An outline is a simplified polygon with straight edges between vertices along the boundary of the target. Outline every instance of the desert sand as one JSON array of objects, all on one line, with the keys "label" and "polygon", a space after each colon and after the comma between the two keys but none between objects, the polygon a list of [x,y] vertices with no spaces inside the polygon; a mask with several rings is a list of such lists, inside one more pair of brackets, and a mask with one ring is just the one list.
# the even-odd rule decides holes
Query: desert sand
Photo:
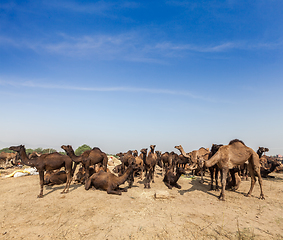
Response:
[{"label": "desert sand", "polygon": [[44,197],[39,199],[39,176],[27,176],[15,178],[3,178],[9,171],[1,170],[0,183],[1,187],[0,196],[0,216],[1,222],[0,239],[283,239],[283,174],[273,174],[276,178],[263,179],[265,200],[259,200],[259,186],[257,182],[250,198],[243,195],[249,191],[250,181],[242,181],[240,188],[235,192],[226,190],[226,202],[218,201],[219,192],[209,190],[209,177],[206,173],[204,184],[199,183],[199,176],[193,179],[183,175],[178,182],[183,188],[169,190],[162,181],[161,171],[157,168],[155,182],[151,184],[151,189],[144,189],[143,182],[136,178],[133,187],[120,196],[107,194],[105,191],[95,190],[86,191],[83,185],[72,183],[68,194],[60,194],[65,185],[51,186],[44,186]]}]

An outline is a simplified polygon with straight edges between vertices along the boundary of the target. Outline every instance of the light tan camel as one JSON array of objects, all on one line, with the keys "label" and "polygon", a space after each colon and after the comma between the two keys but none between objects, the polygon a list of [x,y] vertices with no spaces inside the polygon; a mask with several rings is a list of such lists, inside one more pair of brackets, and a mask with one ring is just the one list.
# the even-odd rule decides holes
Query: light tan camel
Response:
[{"label": "light tan camel", "polygon": [[10,161],[14,159],[16,159],[17,153],[11,153],[1,152],[0,155],[0,163],[4,164],[2,165],[6,167],[7,167],[7,166],[9,162]]},{"label": "light tan camel", "polygon": [[255,175],[259,176],[258,177],[260,188],[261,193],[260,194],[260,199],[265,199],[262,187],[262,180],[260,172],[260,166],[259,157],[257,153],[253,150],[245,145],[242,141],[236,139],[231,141],[228,145],[221,146],[217,152],[208,160],[204,162],[205,167],[210,167],[216,164],[222,171],[222,187],[219,199],[225,201],[225,188],[226,184],[227,174],[229,170],[248,161],[248,166],[251,177],[251,186],[249,191],[246,196],[250,196],[254,187],[256,180]]}]

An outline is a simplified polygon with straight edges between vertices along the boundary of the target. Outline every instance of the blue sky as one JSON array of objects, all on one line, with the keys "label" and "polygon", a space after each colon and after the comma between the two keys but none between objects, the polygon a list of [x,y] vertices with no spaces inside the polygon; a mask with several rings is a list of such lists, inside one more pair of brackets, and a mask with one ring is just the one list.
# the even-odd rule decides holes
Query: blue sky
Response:
[{"label": "blue sky", "polygon": [[123,152],[131,149],[140,149],[156,143],[156,150],[173,151],[175,145],[181,144],[187,152],[203,147],[210,147],[213,143],[226,144],[234,138],[239,138],[255,150],[261,145],[270,149],[269,155],[283,154],[282,102],[283,76],[283,2],[278,0],[240,1],[229,0],[225,1],[49,1],[4,1],[0,3],[0,121],[0,149],[11,145],[24,144],[27,148],[50,147],[60,150],[61,144],[69,144],[76,148],[83,144],[100,147],[104,152],[111,153]]}]

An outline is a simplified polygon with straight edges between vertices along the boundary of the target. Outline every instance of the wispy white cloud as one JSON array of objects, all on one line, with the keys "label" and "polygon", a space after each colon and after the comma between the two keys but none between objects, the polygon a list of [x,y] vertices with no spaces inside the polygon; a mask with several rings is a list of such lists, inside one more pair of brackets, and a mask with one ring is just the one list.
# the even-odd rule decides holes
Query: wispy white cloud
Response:
[{"label": "wispy white cloud", "polygon": [[128,87],[123,86],[119,87],[83,87],[79,86],[61,85],[52,84],[44,83],[37,83],[33,81],[16,81],[4,80],[0,78],[0,85],[5,86],[11,86],[19,88],[20,87],[32,88],[45,89],[59,89],[69,91],[77,91],[100,92],[117,92],[140,93],[158,94],[169,95],[173,95],[186,96],[193,99],[197,99],[210,102],[216,102],[216,100],[201,96],[193,93],[189,91],[174,90],[162,89],[150,88]]},{"label": "wispy white cloud", "polygon": [[47,54],[45,53],[74,57],[96,57],[103,60],[110,60],[117,59],[125,61],[150,62],[165,64],[170,58],[177,58],[186,56],[189,53],[205,53],[209,54],[220,53],[226,53],[230,51],[237,50],[253,51],[256,50],[267,50],[282,49],[283,44],[282,40],[271,42],[263,42],[235,41],[229,41],[220,43],[201,45],[187,43],[183,44],[170,41],[156,42],[149,41],[138,32],[126,32],[128,33],[113,35],[102,34],[92,35],[87,35],[76,37],[62,33],[58,33],[57,36],[53,36],[54,39],[45,40],[37,40],[17,39],[9,38],[4,36],[0,37],[0,46],[5,47],[9,46],[11,47],[23,49],[30,49],[40,54]]}]

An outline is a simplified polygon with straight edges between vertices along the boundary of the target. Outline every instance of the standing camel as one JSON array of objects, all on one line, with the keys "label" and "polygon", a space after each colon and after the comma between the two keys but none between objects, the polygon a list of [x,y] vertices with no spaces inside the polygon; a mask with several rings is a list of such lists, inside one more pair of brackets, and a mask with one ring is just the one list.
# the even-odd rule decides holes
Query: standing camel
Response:
[{"label": "standing camel", "polygon": [[257,153],[253,150],[245,145],[242,141],[237,139],[230,141],[230,143],[219,148],[217,152],[208,160],[204,163],[206,167],[210,167],[218,163],[218,167],[222,170],[222,187],[219,199],[225,201],[225,189],[227,176],[229,169],[233,169],[234,167],[242,164],[248,161],[248,165],[251,178],[251,186],[247,196],[250,196],[254,187],[256,180],[255,175],[259,176],[258,177],[260,188],[261,193],[260,194],[260,199],[264,199],[264,196],[262,186],[262,180],[260,172],[260,166],[259,157]]},{"label": "standing camel", "polygon": [[38,198],[42,198],[43,196],[44,174],[45,171],[52,170],[60,169],[61,167],[65,167],[65,169],[67,176],[67,180],[66,185],[64,189],[61,193],[67,193],[69,190],[69,188],[75,168],[76,167],[72,168],[73,163],[71,158],[65,155],[60,154],[56,152],[54,153],[47,154],[43,154],[38,157],[37,157],[30,159],[28,158],[24,145],[19,145],[21,146],[12,146],[8,149],[18,152],[22,162],[26,165],[33,167],[35,167],[38,171],[39,172],[40,184],[41,189]]},{"label": "standing camel", "polygon": [[146,156],[144,164],[145,172],[145,179],[144,188],[150,188],[150,182],[154,183],[154,174],[155,168],[157,161],[157,155],[154,151],[156,145],[150,145],[150,150],[147,157]]},{"label": "standing camel", "polygon": [[105,172],[107,171],[107,166],[108,160],[107,155],[98,148],[96,147],[90,150],[87,150],[80,155],[81,156],[76,156],[72,147],[73,146],[67,145],[62,145],[61,147],[72,160],[76,163],[82,163],[85,168],[85,179],[87,180],[89,177],[89,167],[99,163],[101,163]]}]

